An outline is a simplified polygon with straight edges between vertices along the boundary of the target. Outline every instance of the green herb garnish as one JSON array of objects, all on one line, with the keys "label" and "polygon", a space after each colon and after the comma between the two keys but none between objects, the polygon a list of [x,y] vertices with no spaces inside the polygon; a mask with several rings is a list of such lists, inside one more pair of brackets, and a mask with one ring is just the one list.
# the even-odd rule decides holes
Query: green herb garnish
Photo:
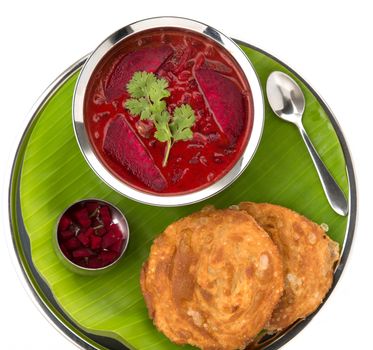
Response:
[{"label": "green herb garnish", "polygon": [[162,165],[166,167],[171,147],[176,142],[189,140],[193,137],[193,133],[191,129],[195,122],[195,115],[193,110],[189,104],[183,104],[175,109],[172,117],[167,110],[167,103],[163,100],[171,95],[168,89],[168,82],[164,79],[157,78],[153,73],[144,72],[135,72],[127,86],[127,90],[131,97],[125,102],[124,107],[128,109],[133,116],[140,116],[140,120],[148,120],[152,121],[156,129],[154,136],[158,141],[167,143],[164,157]]}]

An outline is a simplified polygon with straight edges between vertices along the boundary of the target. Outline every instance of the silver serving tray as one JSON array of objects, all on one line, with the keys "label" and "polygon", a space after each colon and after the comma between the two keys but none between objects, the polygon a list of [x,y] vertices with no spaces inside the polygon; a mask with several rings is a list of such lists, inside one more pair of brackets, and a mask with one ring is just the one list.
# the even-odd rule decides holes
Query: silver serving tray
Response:
[{"label": "silver serving tray", "polygon": [[[28,120],[18,144],[14,152],[14,157],[8,175],[9,190],[5,208],[9,223],[6,234],[15,268],[21,277],[25,287],[35,304],[51,323],[57,329],[81,349],[105,349],[122,350],[129,349],[121,343],[113,339],[88,333],[75,324],[63,310],[58,305],[51,291],[36,269],[31,259],[30,244],[23,220],[20,207],[19,182],[25,148],[40,111],[49,99],[67,79],[82,67],[88,56],[85,56],[66,70],[50,85],[37,101],[30,112]],[[275,57],[253,46],[238,40],[234,40],[239,44],[252,48],[266,55],[275,60],[292,72],[312,92],[326,112],[336,132],[344,154],[349,184],[349,213],[344,244],[342,250],[340,262],[335,271],[333,285],[323,303],[318,310],[304,320],[299,321],[275,337],[265,337],[253,346],[257,349],[275,350],[280,348],[302,330],[311,320],[329,297],[337,283],[345,266],[351,247],[356,223],[357,209],[357,197],[354,170],[348,146],[337,121],[330,109],[316,91],[301,77],[289,67]]]}]

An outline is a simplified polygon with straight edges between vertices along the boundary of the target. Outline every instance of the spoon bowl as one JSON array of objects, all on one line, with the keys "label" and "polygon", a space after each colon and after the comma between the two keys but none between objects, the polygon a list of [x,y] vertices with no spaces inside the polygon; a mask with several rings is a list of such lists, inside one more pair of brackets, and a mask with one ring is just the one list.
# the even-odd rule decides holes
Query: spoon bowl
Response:
[{"label": "spoon bowl", "polygon": [[303,93],[298,84],[290,77],[287,74],[277,71],[270,73],[267,81],[266,90],[269,102],[272,109],[278,117],[292,123],[297,123],[301,120],[305,107],[305,98]]}]

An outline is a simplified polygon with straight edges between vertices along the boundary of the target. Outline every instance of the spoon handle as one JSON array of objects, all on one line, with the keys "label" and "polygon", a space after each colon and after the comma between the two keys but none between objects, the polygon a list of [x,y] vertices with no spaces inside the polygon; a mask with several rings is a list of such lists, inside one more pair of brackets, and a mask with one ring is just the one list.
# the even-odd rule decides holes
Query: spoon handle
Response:
[{"label": "spoon handle", "polygon": [[311,141],[308,136],[306,131],[304,128],[302,123],[297,123],[300,133],[306,145],[310,155],[316,168],[318,174],[323,188],[329,203],[336,213],[345,217],[348,213],[348,204],[346,199],[342,191],[332,176],[319,156]]}]

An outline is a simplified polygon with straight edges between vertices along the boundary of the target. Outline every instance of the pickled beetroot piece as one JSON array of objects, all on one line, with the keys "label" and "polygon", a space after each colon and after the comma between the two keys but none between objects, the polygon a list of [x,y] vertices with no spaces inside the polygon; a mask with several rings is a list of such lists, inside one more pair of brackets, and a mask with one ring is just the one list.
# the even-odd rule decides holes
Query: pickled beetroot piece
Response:
[{"label": "pickled beetroot piece", "polygon": [[97,211],[100,207],[100,204],[97,202],[89,201],[88,203],[87,201],[86,207],[88,211],[89,217],[94,216],[94,213],[95,215]]},{"label": "pickled beetroot piece", "polygon": [[150,48],[145,48],[129,53],[119,61],[110,77],[106,86],[105,93],[107,100],[110,102],[119,97],[125,92],[126,86],[129,81],[135,72],[139,71],[156,72],[158,69],[167,59],[173,53],[173,49],[169,46],[166,45],[158,47]]},{"label": "pickled beetroot piece", "polygon": [[115,243],[110,246],[110,250],[115,252],[119,254],[122,250],[124,242],[123,240],[117,240]]},{"label": "pickled beetroot piece", "polygon": [[59,230],[64,231],[68,229],[72,223],[71,219],[68,216],[64,215],[63,215],[60,220],[59,225]]},{"label": "pickled beetroot piece", "polygon": [[231,144],[234,144],[242,131],[244,123],[245,112],[245,108],[243,96],[238,86],[232,81],[216,71],[209,69],[198,69],[195,73],[197,81],[219,126],[226,136]]},{"label": "pickled beetroot piece", "polygon": [[99,255],[99,259],[101,260],[104,265],[104,266],[108,265],[112,263],[118,258],[118,254],[116,252],[110,251],[102,251]]},{"label": "pickled beetroot piece", "polygon": [[100,215],[105,228],[109,227],[111,223],[112,219],[109,207],[107,206],[101,206],[100,211]]},{"label": "pickled beetroot piece", "polygon": [[91,221],[89,217],[88,209],[87,208],[83,208],[79,210],[78,209],[75,213],[74,211],[74,217],[79,225],[82,227],[86,228],[90,226],[91,225]]},{"label": "pickled beetroot piece", "polygon": [[66,230],[64,231],[60,231],[60,238],[64,241],[68,240],[73,237],[74,237],[74,232],[73,232],[70,230]]},{"label": "pickled beetroot piece", "polygon": [[167,186],[166,180],[154,162],[151,156],[141,141],[123,116],[119,116],[110,121],[104,141],[104,149],[106,153],[118,161],[122,165],[131,171],[136,177],[153,190],[158,191],[164,190]]},{"label": "pickled beetroot piece", "polygon": [[115,243],[123,241],[122,240],[123,236],[120,230],[116,225],[112,225],[109,230],[109,232],[105,235],[103,236],[102,241],[102,247],[105,249],[107,249],[114,245]]},{"label": "pickled beetroot piece", "polygon": [[94,255],[93,251],[87,248],[80,248],[82,249],[77,249],[72,252],[73,257],[76,258],[84,258],[89,257],[93,255]]},{"label": "pickled beetroot piece", "polygon": [[82,245],[80,241],[75,237],[74,237],[70,239],[65,243],[65,245],[66,249],[72,252],[73,251],[76,249],[81,247]]},{"label": "pickled beetroot piece", "polygon": [[94,229],[90,227],[90,228],[86,229],[88,230],[81,229],[78,235],[77,234],[77,239],[86,247],[89,245],[90,241],[90,235],[91,237],[94,233]]},{"label": "pickled beetroot piece", "polygon": [[117,222],[117,219],[113,220],[112,210],[109,205],[102,202],[89,200],[76,204],[67,210],[61,217],[58,227],[58,243],[64,256],[77,265],[88,268],[96,269],[104,267],[113,263],[121,255],[127,236],[127,232],[122,232],[121,228]]},{"label": "pickled beetroot piece", "polygon": [[90,241],[90,245],[91,249],[95,250],[100,248],[101,247],[102,239],[100,236],[95,236],[95,235],[91,237]]}]

